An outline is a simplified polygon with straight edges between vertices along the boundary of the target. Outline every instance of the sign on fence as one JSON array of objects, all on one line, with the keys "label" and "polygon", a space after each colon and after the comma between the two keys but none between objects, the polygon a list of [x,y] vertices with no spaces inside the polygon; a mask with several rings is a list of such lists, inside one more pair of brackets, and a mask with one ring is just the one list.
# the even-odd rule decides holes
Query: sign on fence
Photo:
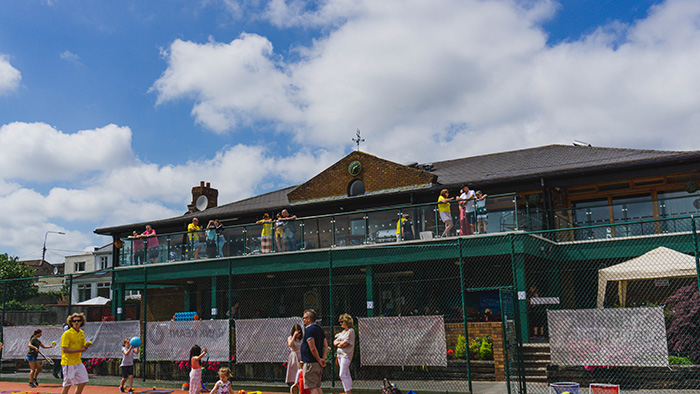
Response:
[{"label": "sign on fence", "polygon": [[445,328],[443,316],[409,316],[405,317],[392,317],[358,318],[361,366],[447,366]]},{"label": "sign on fence", "polygon": [[[121,348],[124,339],[139,335],[140,329],[140,321],[121,321],[119,322],[88,322],[81,328],[85,333],[86,340],[90,340],[94,343],[87,351],[82,354],[83,358],[122,358]],[[56,347],[48,349],[41,349],[42,354],[50,358],[61,358],[60,338],[64,331],[62,326],[19,326],[15,327],[3,327],[4,342],[3,351],[3,358],[12,359],[23,359],[27,354],[29,340],[34,331],[38,328],[42,330],[41,343],[49,347],[52,341],[56,341]]]},{"label": "sign on fence", "polygon": [[668,352],[665,325],[662,306],[650,308],[622,308],[571,310],[547,310],[552,364],[576,366],[584,365],[597,366],[668,366]]},{"label": "sign on fence", "polygon": [[229,361],[229,346],[230,340],[228,320],[195,320],[191,321],[180,321],[148,322],[146,328],[147,332],[146,351],[146,361],[170,360],[175,361],[184,361],[189,360],[190,349],[195,344],[208,349],[208,356],[210,361]]},{"label": "sign on fence", "polygon": [[[291,318],[251,319],[239,320],[235,320],[236,348],[236,362],[287,362],[290,351],[287,341],[293,325],[298,324],[303,327],[302,319],[298,317]],[[329,339],[329,345],[333,341]]]}]

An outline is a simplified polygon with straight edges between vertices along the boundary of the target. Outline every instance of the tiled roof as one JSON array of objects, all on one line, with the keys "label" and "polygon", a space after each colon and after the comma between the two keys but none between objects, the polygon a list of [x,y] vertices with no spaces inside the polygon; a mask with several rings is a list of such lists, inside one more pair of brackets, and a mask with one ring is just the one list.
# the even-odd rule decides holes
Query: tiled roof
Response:
[{"label": "tiled roof", "polygon": [[[681,162],[687,160],[700,160],[700,151],[669,151],[611,148],[567,145],[549,145],[538,147],[490,154],[431,163],[433,168],[429,171],[438,176],[437,182],[441,185],[457,185],[467,183],[495,183],[524,178],[560,175],[571,175],[587,171],[595,171],[667,162]],[[286,188],[212,208],[196,214],[200,221],[205,225],[208,220],[267,210],[277,211],[290,205],[286,195],[298,186],[292,186]],[[172,225],[189,222],[189,215],[166,219],[94,230],[100,234],[110,234],[115,231],[123,231],[143,227],[149,223],[155,227]]]},{"label": "tiled roof", "polygon": [[516,178],[558,175],[567,175],[582,171],[601,170],[688,159],[700,160],[700,151],[667,151],[611,148],[565,145],[550,145],[539,147],[437,162],[434,162],[432,172],[438,175],[438,182],[443,185],[467,183],[488,183],[508,180]]}]

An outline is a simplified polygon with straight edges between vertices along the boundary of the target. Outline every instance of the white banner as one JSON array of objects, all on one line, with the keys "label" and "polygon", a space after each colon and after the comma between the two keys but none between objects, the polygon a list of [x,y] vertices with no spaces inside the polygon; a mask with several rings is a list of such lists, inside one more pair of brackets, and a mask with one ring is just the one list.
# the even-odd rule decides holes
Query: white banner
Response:
[{"label": "white banner", "polygon": [[30,338],[36,329],[42,329],[42,335],[39,339],[45,346],[50,346],[53,340],[57,344],[55,348],[49,349],[41,349],[42,354],[50,358],[60,358],[61,353],[60,342],[60,338],[64,329],[60,326],[15,326],[13,327],[3,327],[3,346],[2,355],[4,359],[24,359],[27,355]]},{"label": "white banner", "polygon": [[[92,340],[93,344],[88,351],[82,353],[82,358],[121,358],[121,347],[124,339],[139,336],[140,326],[139,321],[122,321],[118,322],[87,322],[82,329],[85,333],[87,340]],[[61,358],[60,338],[64,331],[62,326],[17,326],[17,327],[3,327],[3,358],[10,359],[24,359],[29,349],[28,345],[31,336],[37,328],[42,330],[41,343],[49,347],[52,341],[56,341],[56,347],[48,349],[41,349],[42,354],[49,358]]]},{"label": "white banner", "polygon": [[194,321],[180,321],[148,322],[146,328],[147,332],[146,351],[146,357],[148,361],[170,360],[175,361],[189,360],[190,348],[196,344],[203,348],[208,348],[208,361],[229,361],[229,346],[230,340],[228,320],[196,320]]},{"label": "white banner", "polygon": [[663,307],[648,308],[624,308],[569,310],[547,310],[552,364],[576,366],[586,365],[595,366],[668,366],[668,352]]},{"label": "white banner", "polygon": [[361,366],[447,366],[445,326],[443,316],[408,316],[406,317],[391,317],[359,318],[358,320]]},{"label": "white banner", "polygon": [[86,340],[90,340],[94,343],[87,351],[82,354],[82,358],[116,358],[121,359],[123,355],[121,351],[124,339],[140,336],[140,325],[139,321],[113,321],[109,322],[88,322],[81,328],[85,333]]},{"label": "white banner", "polygon": [[303,327],[302,319],[299,317],[293,317],[289,318],[252,319],[240,320],[235,320],[236,348],[236,363],[255,362],[287,362],[290,351],[287,341],[293,325],[298,324]]}]

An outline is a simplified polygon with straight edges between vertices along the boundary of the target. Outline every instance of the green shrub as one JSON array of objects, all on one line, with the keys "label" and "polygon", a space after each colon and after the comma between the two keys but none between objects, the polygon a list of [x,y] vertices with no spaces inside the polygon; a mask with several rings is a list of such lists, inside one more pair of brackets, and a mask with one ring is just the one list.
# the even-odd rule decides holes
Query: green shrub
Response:
[{"label": "green shrub", "polygon": [[457,341],[455,348],[454,353],[455,358],[460,359],[466,359],[466,343],[465,338],[463,335],[459,335]]},{"label": "green shrub", "polygon": [[474,339],[469,341],[469,351],[470,359],[479,360],[493,360],[493,344],[491,339],[488,335],[484,337],[478,337]]},{"label": "green shrub", "polygon": [[483,338],[479,350],[479,359],[484,360],[493,360],[493,346],[490,337],[486,336],[488,337]]},{"label": "green shrub", "polygon": [[6,310],[46,310],[45,305],[41,304],[24,304],[19,301],[15,300],[9,300],[6,304]]},{"label": "green shrub", "polygon": [[693,363],[690,359],[685,357],[674,356],[670,355],[672,356],[669,356],[669,364],[674,365],[692,365]]}]

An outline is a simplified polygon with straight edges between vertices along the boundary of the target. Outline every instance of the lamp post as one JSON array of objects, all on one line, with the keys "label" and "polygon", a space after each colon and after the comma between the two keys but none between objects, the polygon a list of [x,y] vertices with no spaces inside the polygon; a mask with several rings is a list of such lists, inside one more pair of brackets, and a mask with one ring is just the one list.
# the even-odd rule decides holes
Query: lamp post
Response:
[{"label": "lamp post", "polygon": [[46,247],[47,237],[49,233],[54,233],[64,235],[66,234],[64,232],[54,231],[46,231],[43,245],[42,254],[42,262],[45,261],[45,256],[47,248]]}]

